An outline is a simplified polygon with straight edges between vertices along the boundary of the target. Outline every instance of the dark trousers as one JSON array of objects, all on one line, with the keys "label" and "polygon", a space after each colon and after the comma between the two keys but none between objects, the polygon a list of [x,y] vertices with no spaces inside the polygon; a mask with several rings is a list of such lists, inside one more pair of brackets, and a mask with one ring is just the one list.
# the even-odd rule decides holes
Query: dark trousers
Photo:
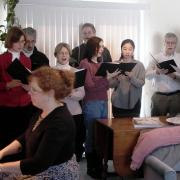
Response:
[{"label": "dark trousers", "polygon": [[180,91],[176,91],[178,92],[169,93],[167,94],[158,92],[154,93],[151,99],[151,116],[165,116],[169,114],[170,116],[174,116],[180,113],[180,104],[179,106],[180,100]]},{"label": "dark trousers", "polygon": [[77,159],[77,161],[81,161],[80,160],[84,151],[84,147],[83,145],[85,141],[86,131],[84,123],[84,119],[83,114],[78,114],[80,115],[74,115],[73,118],[75,122],[76,128],[76,132],[75,147],[75,152]]},{"label": "dark trousers", "polygon": [[113,115],[115,118],[126,117],[139,117],[140,113],[141,105],[141,100],[138,100],[138,101],[133,109],[123,109],[112,106],[112,111]]}]

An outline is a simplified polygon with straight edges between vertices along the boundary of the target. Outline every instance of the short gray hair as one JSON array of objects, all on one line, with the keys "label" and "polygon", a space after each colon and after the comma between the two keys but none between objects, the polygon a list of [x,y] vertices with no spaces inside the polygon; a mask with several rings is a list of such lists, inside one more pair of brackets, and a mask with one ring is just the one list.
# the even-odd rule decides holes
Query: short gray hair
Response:
[{"label": "short gray hair", "polygon": [[91,23],[84,23],[82,26],[81,30],[82,30],[86,27],[90,27],[95,34],[96,32],[95,26]]},{"label": "short gray hair", "polygon": [[36,38],[36,30],[31,27],[26,27],[28,28],[24,28],[23,31],[26,35],[28,35],[32,36]]},{"label": "short gray hair", "polygon": [[54,55],[56,57],[59,52],[60,52],[63,47],[67,49],[69,53],[70,56],[71,54],[71,49],[69,45],[69,44],[63,42],[59,43],[55,48]]},{"label": "short gray hair", "polygon": [[164,38],[166,39],[169,38],[175,38],[177,43],[178,40],[177,35],[175,33],[169,32],[167,33],[166,33]]}]

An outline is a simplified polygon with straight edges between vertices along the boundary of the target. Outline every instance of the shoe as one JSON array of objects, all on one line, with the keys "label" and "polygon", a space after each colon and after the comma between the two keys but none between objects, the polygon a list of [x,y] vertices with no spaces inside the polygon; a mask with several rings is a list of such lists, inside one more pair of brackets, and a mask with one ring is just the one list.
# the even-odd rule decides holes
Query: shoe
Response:
[{"label": "shoe", "polygon": [[92,169],[88,169],[87,172],[88,175],[95,179],[102,179],[102,171],[98,171],[97,169],[93,168]]}]

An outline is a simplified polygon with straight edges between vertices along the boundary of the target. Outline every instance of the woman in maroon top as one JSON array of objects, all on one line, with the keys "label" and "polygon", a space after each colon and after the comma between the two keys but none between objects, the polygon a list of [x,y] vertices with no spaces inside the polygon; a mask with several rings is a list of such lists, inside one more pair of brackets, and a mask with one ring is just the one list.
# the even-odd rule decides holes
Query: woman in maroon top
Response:
[{"label": "woman in maroon top", "polygon": [[101,178],[102,162],[102,161],[97,154],[95,150],[94,143],[94,125],[96,120],[99,119],[106,119],[108,115],[108,105],[107,103],[108,99],[107,95],[108,85],[109,87],[108,82],[106,78],[104,77],[95,76],[96,73],[101,64],[102,60],[102,55],[104,48],[102,39],[98,37],[92,37],[87,41],[86,48],[86,58],[81,61],[80,64],[80,68],[84,68],[87,70],[84,87],[85,89],[85,96],[83,102],[83,110],[85,122],[86,129],[87,135],[86,133],[85,149],[87,161],[87,174],[94,178]]},{"label": "woman in maroon top", "polygon": [[5,42],[5,46],[8,50],[6,52],[0,55],[0,115],[1,119],[0,134],[0,149],[6,145],[22,133],[27,127],[29,123],[29,119],[33,111],[33,106],[32,106],[30,97],[25,89],[27,85],[22,84],[21,80],[14,79],[8,74],[7,69],[16,58],[23,64],[26,68],[31,69],[31,63],[30,59],[25,56],[22,52],[24,46],[25,40],[25,36],[23,32],[20,28],[16,27],[12,27],[8,32],[7,37]]}]

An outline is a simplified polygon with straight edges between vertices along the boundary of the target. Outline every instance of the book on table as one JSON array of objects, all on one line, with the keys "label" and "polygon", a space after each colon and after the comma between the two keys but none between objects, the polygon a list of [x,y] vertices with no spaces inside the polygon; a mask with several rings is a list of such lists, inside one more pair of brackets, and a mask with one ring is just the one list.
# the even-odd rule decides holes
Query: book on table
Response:
[{"label": "book on table", "polygon": [[98,76],[106,76],[108,70],[109,73],[112,73],[116,71],[117,70],[121,71],[120,72],[120,74],[125,74],[125,72],[129,72],[132,71],[132,70],[136,64],[137,63],[122,63],[124,62],[119,63],[107,62],[102,62],[95,75]]},{"label": "book on table", "polygon": [[27,68],[16,58],[8,67],[7,70],[8,74],[14,79],[21,80],[22,83],[24,84],[28,84],[28,77],[31,73],[31,71]]},{"label": "book on table", "polygon": [[131,120],[133,121],[134,128],[156,128],[165,126],[165,125],[164,123],[160,121],[159,117],[135,117]]},{"label": "book on table", "polygon": [[84,69],[77,69],[79,70],[75,71],[75,79],[74,88],[76,88],[84,86],[86,74],[86,71],[88,70]]}]

